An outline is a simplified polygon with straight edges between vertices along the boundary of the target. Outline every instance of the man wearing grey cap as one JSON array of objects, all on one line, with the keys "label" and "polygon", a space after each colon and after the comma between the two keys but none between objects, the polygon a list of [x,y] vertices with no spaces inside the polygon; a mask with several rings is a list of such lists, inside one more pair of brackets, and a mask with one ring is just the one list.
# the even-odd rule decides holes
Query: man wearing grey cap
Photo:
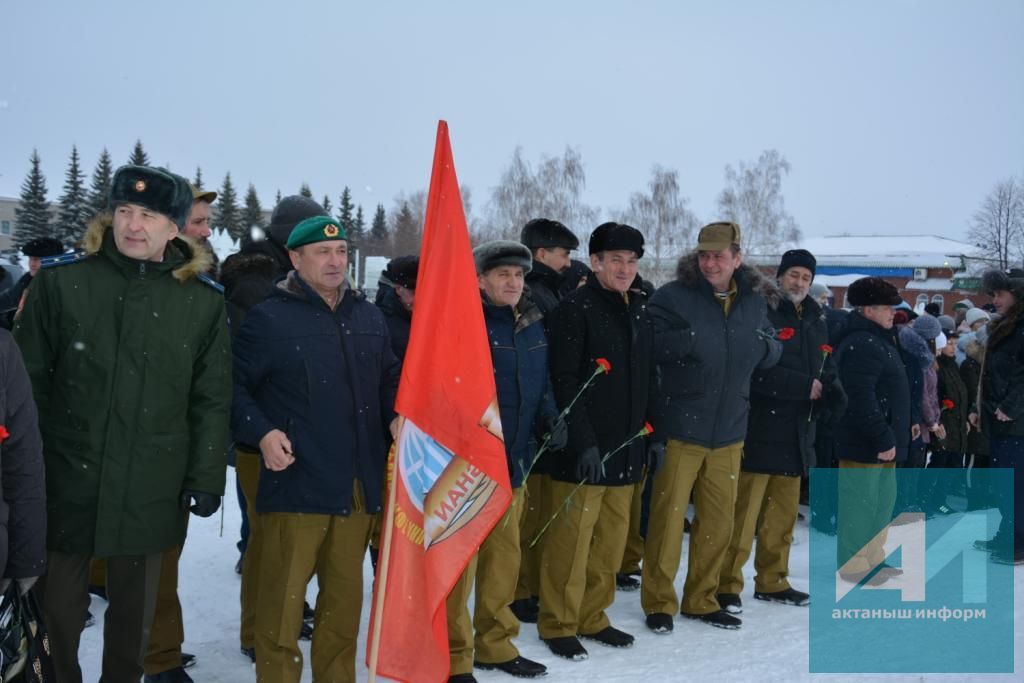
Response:
[{"label": "man wearing grey cap", "polygon": [[218,287],[204,273],[210,262],[208,254],[178,237],[193,201],[187,180],[162,169],[125,165],[114,174],[109,195],[110,213],[100,215],[88,227],[82,255],[42,270],[34,282],[15,333],[23,353],[39,410],[47,470],[49,571],[40,586],[57,679],[63,683],[82,681],[77,649],[88,606],[88,570],[91,557],[106,558],[108,599],[101,680],[115,682],[138,681],[143,673],[142,661],[149,639],[163,552],[182,542],[184,509],[206,518],[218,510],[224,485],[231,389],[229,337],[223,299]]},{"label": "man wearing grey cap", "polygon": [[[663,461],[654,475],[641,585],[641,601],[648,627],[657,634],[668,634],[674,629],[673,618],[676,613],[717,627],[736,630],[742,621],[724,610],[717,597],[720,575],[732,532],[741,456],[747,428],[751,376],[755,369],[768,369],[777,363],[783,349],[767,316],[768,300],[780,298],[778,287],[753,268],[742,263],[740,226],[730,222],[716,222],[701,228],[696,249],[679,259],[676,279],[658,289],[650,303],[663,398],[662,427],[654,438],[668,439]],[[684,516],[692,491],[696,512],[691,528],[687,576],[681,604],[673,585],[681,557]]]}]

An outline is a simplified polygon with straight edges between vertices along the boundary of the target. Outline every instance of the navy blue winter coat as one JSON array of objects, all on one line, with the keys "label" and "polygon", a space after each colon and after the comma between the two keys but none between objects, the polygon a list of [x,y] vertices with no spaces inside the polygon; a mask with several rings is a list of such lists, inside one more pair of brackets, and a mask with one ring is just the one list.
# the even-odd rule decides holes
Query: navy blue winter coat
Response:
[{"label": "navy blue winter coat", "polygon": [[837,342],[836,357],[840,380],[848,395],[848,407],[835,432],[838,459],[873,464],[881,464],[877,454],[896,447],[895,463],[906,460],[911,437],[911,394],[907,371],[897,339],[897,330],[884,328],[855,311],[850,314]]},{"label": "navy blue winter coat", "polygon": [[399,377],[399,362],[393,354],[383,314],[358,291],[346,289],[339,305],[332,312],[322,298],[293,271],[278,282],[266,300],[251,309],[233,342],[235,391],[231,425],[236,441],[257,452],[260,439],[275,427],[286,433],[292,445],[295,462],[284,471],[274,472],[262,467],[256,504],[258,512],[289,512],[346,515],[350,513],[354,478],[362,482],[368,513],[380,511],[386,461],[387,427],[395,416],[394,405]]},{"label": "navy blue winter coat", "polygon": [[548,344],[540,311],[536,305],[524,297],[519,306],[519,316],[517,320],[511,307],[494,305],[484,296],[484,315],[491,350],[502,428],[509,465],[510,477],[513,488],[521,486],[536,452],[537,442],[532,436],[542,431],[543,418],[557,415],[550,384],[548,368]]}]

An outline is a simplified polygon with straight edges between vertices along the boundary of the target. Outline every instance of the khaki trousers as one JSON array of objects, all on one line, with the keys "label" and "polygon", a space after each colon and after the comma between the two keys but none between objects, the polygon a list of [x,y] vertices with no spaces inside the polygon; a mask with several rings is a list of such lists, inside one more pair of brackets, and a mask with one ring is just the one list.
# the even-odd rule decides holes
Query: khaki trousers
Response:
[{"label": "khaki trousers", "polygon": [[540,609],[538,621],[539,636],[544,639],[597,633],[611,624],[604,611],[615,601],[615,575],[620,566],[628,531],[633,485],[614,487],[583,485],[566,504],[576,484],[551,480],[552,499],[560,512],[545,533],[540,574]]},{"label": "khaki trousers", "polygon": [[236,447],[236,476],[245,497],[249,528],[249,536],[242,562],[240,597],[240,645],[244,650],[255,647],[254,630],[260,575],[260,559],[262,551],[262,517],[256,510],[255,504],[257,495],[262,456],[258,453],[244,450]]},{"label": "khaki trousers", "polygon": [[[100,680],[104,683],[137,683],[143,674],[143,661],[150,638],[150,629],[155,609],[160,573],[162,553],[141,556],[115,556],[107,558],[104,582],[107,591],[108,605],[104,616],[102,670]],[[79,645],[89,603],[90,556],[49,551],[47,558],[47,574],[38,581],[37,588],[47,629],[56,680],[60,683],[82,683],[82,674],[78,659]]]},{"label": "khaki trousers", "polygon": [[732,534],[738,478],[743,444],[739,443],[716,449],[709,449],[676,440],[668,440],[663,466],[656,472],[652,490],[651,508],[642,569],[641,602],[645,614],[660,613],[674,615],[681,607],[673,584],[681,559],[685,516],[692,491],[696,515],[691,527],[687,575],[681,609],[683,613],[700,615],[720,610],[716,597],[720,572]]},{"label": "khaki trousers", "polygon": [[738,493],[736,502],[733,533],[719,579],[718,593],[741,594],[744,584],[743,569],[752,551],[755,534],[758,540],[754,561],[755,571],[755,591],[767,593],[779,592],[791,588],[787,579],[790,548],[793,540],[793,530],[797,521],[800,491],[800,477],[741,472],[739,476]]},{"label": "khaki trousers", "polygon": [[639,574],[641,570],[641,563],[644,551],[644,538],[640,535],[641,521],[642,497],[646,478],[635,485],[630,512],[628,535],[622,561],[619,572],[625,574]]},{"label": "khaki trousers", "polygon": [[551,494],[551,477],[547,474],[530,474],[526,482],[526,500],[520,527],[520,540],[521,558],[518,581],[515,596],[516,600],[533,598],[539,596],[539,572],[543,537],[534,547],[529,546],[542,526],[550,517],[552,513]]},{"label": "khaki trousers", "polygon": [[838,525],[837,529],[838,565],[842,574],[865,573],[885,560],[884,544],[887,537],[887,525],[891,521],[896,498],[896,472],[894,463],[869,464],[840,459],[839,464],[840,471],[838,489]]},{"label": "khaki trousers", "polygon": [[[519,571],[520,539],[520,526],[526,499],[525,486],[514,489],[512,502],[506,512],[483,542],[449,595],[446,603],[450,658],[450,675],[472,673],[474,660],[485,663],[500,663],[509,661],[520,655],[511,641],[518,636],[520,624],[509,607],[514,597]],[[475,580],[476,587],[474,613],[471,621],[468,609],[468,600]]]},{"label": "khaki trousers", "polygon": [[360,486],[356,482],[352,514],[348,516],[292,513],[264,513],[262,521],[262,546],[259,593],[255,624],[256,678],[259,683],[299,683],[304,659],[298,646],[306,587],[316,573],[319,589],[316,601],[311,653],[313,680],[326,683],[347,683],[355,681],[355,660],[363,593],[363,563],[371,531],[372,516],[366,513]]}]

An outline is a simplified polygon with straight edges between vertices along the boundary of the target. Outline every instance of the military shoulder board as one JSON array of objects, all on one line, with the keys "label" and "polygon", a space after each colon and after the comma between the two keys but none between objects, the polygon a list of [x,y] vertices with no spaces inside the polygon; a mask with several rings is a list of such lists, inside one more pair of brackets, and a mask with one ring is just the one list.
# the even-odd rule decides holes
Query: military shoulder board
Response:
[{"label": "military shoulder board", "polygon": [[88,258],[88,254],[83,250],[79,249],[74,251],[54,256],[46,257],[42,258],[40,262],[41,268],[50,268],[79,262]]},{"label": "military shoulder board", "polygon": [[197,279],[222,294],[224,293],[224,287],[210,276],[204,273],[197,274]]}]

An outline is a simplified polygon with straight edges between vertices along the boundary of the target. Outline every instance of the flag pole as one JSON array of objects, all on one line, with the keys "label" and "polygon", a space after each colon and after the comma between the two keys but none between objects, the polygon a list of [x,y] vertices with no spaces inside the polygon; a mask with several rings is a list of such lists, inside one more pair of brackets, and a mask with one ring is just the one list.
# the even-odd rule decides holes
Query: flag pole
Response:
[{"label": "flag pole", "polygon": [[[398,446],[397,441],[393,444],[394,452],[389,480],[388,504],[386,508],[380,552],[378,563],[374,596],[373,629],[370,635],[369,683],[375,683],[378,663],[379,648],[385,595],[394,525],[394,508],[396,501],[396,481],[398,465],[397,456]],[[404,418],[400,418],[398,431],[400,436]]]}]

